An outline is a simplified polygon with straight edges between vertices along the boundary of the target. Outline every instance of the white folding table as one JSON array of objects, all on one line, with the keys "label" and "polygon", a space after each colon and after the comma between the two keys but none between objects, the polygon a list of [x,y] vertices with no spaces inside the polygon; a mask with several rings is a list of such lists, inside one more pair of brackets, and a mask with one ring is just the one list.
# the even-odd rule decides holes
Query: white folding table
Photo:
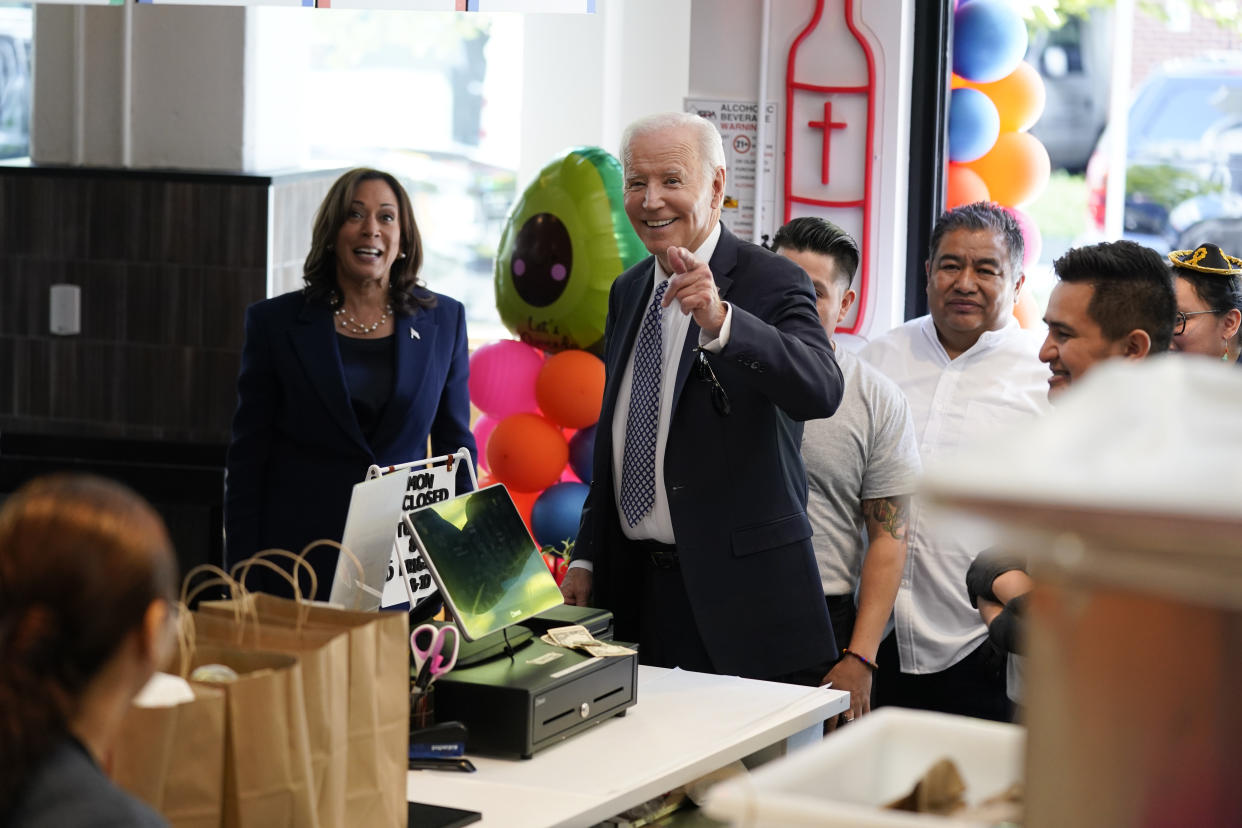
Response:
[{"label": "white folding table", "polygon": [[554,826],[589,826],[744,757],[758,754],[767,759],[821,738],[823,720],[849,708],[847,692],[642,666],[638,668],[638,702],[625,716],[612,718],[524,761],[470,756],[478,772],[409,771],[407,790],[408,800],[481,812],[484,819],[476,825],[512,828],[550,828]]}]

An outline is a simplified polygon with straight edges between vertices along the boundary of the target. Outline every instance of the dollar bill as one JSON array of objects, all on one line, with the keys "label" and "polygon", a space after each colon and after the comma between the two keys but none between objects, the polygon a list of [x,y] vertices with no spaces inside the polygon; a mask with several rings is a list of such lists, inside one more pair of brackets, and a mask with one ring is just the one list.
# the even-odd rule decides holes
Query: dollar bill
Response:
[{"label": "dollar bill", "polygon": [[542,638],[548,644],[574,649],[579,649],[593,656],[599,657],[629,655],[637,652],[629,648],[606,642],[601,642],[595,639],[586,628],[580,625],[573,625],[564,627],[550,628]]},{"label": "dollar bill", "polygon": [[592,643],[581,645],[580,649],[584,650],[591,655],[597,657],[620,656],[634,654],[637,652],[630,648],[606,642],[593,641]]},{"label": "dollar bill", "polygon": [[561,627],[549,628],[546,635],[552,639],[552,643],[569,648],[576,648],[583,644],[590,643],[595,640],[588,630],[579,624]]}]

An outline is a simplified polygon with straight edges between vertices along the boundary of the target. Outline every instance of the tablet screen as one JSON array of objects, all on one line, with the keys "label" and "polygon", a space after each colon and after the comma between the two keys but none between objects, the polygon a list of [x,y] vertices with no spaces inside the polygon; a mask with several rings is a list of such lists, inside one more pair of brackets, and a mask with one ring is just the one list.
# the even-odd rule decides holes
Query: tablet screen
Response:
[{"label": "tablet screen", "polygon": [[497,484],[405,513],[411,533],[464,637],[472,641],[563,603],[563,597],[506,488]]}]

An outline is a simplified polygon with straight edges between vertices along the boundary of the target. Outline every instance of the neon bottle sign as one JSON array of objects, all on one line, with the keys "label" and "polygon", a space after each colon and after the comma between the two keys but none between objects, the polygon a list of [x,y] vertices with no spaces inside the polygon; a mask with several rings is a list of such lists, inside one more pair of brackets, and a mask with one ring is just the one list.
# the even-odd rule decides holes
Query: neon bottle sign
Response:
[{"label": "neon bottle sign", "polygon": [[872,47],[853,21],[855,0],[833,0],[833,14],[824,16],[826,0],[816,0],[813,16],[789,49],[786,72],[784,199],[784,221],[804,215],[818,215],[838,223],[858,239],[861,255],[857,292],[857,309],[853,322],[841,332],[857,335],[867,313],[872,273],[869,249],[874,208],[872,183],[875,110],[875,62]]}]

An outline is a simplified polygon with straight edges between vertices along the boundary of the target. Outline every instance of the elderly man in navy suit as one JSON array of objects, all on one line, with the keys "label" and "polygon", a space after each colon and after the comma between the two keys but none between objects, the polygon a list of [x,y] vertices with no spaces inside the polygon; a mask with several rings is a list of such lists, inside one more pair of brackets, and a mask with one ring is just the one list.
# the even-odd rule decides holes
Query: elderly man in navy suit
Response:
[{"label": "elderly man in navy suit", "polygon": [[584,509],[573,562],[562,587],[567,603],[612,609],[618,638],[638,641],[644,664],[818,685],[837,653],[822,593],[806,513],[807,482],[800,454],[802,421],[833,415],[842,396],[842,376],[818,317],[810,278],[791,261],[735,237],[719,223],[726,184],[721,136],[710,122],[687,113],[666,113],[643,118],[628,127],[622,138],[625,210],[651,256],[618,277],[611,290],[605,337],[606,388],[594,449],[594,479]]}]

